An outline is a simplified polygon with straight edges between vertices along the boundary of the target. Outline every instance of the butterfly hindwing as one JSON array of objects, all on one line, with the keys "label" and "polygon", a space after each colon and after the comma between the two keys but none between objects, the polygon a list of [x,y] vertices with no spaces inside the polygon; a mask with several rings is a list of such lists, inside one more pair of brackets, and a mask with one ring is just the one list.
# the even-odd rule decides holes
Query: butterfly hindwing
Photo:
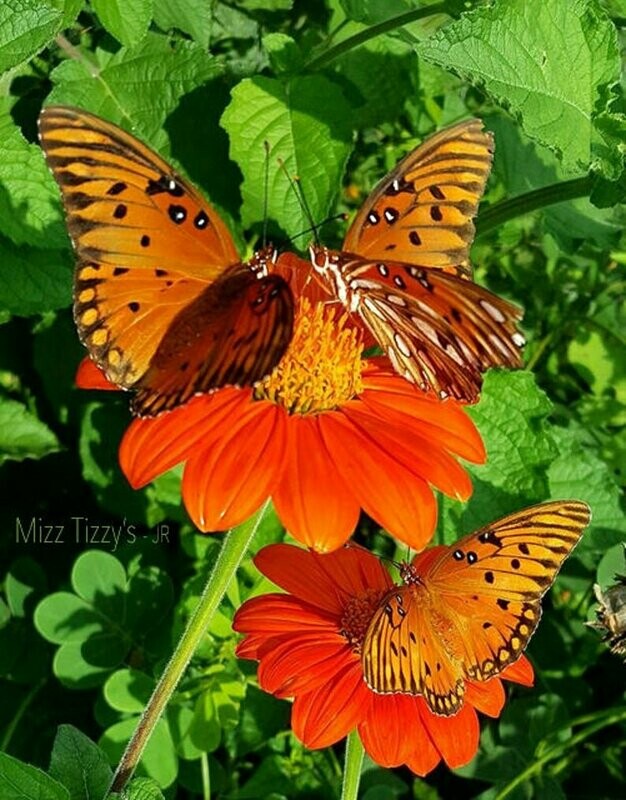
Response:
[{"label": "butterfly hindwing", "polygon": [[401,569],[405,584],[392,590],[375,613],[365,637],[362,657],[365,680],[374,691],[382,693],[399,692],[422,695],[435,714],[454,715],[462,701],[465,680],[484,681],[498,674],[520,657],[537,626],[541,615],[541,599],[554,580],[563,562],[578,542],[590,518],[589,506],[579,501],[555,501],[538,505],[510,515],[465,537],[451,547],[439,546],[426,551]]},{"label": "butterfly hindwing", "polygon": [[406,156],[377,186],[366,200],[349,229],[344,242],[344,249],[371,260],[386,259],[420,264],[428,268],[441,268],[460,274],[470,275],[469,250],[474,237],[473,220],[491,168],[493,153],[493,139],[490,133],[483,131],[481,120],[471,119],[438,132]]},{"label": "butterfly hindwing", "polygon": [[138,390],[132,406],[137,413],[148,415],[177,406],[196,393],[231,383],[249,385],[270,371],[280,358],[291,338],[293,303],[289,286],[279,276],[267,277],[266,270],[259,271],[261,259],[242,265],[231,235],[219,216],[194,188],[154,152],[124,130],[83,110],[53,105],[42,111],[39,122],[40,140],[53,175],[60,187],[69,231],[77,257],[74,291],[74,315],[80,338],[108,379],[122,388]]}]

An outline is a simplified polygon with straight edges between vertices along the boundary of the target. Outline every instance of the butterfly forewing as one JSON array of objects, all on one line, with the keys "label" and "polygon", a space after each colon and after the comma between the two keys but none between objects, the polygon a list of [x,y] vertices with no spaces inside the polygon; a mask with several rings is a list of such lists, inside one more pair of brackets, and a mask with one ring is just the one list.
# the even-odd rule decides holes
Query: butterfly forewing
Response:
[{"label": "butterfly forewing", "polygon": [[[589,506],[579,501],[556,501],[529,508],[506,517],[463,538],[454,547],[439,547],[420,555],[404,571],[406,584],[388,595],[372,619],[364,641],[362,660],[366,682],[376,692],[422,694],[435,714],[454,714],[461,705],[452,697],[463,698],[465,679],[483,681],[498,674],[520,657],[538,624],[541,614],[540,599],[553,582],[563,562],[578,542],[590,518]],[[398,604],[394,598],[401,597],[402,614],[388,612],[387,605],[397,612]]]},{"label": "butterfly forewing", "polygon": [[[231,383],[234,375],[242,385],[249,385],[272,369],[286,348],[291,334],[293,301],[287,284],[276,276],[270,281],[250,265],[241,265],[234,243],[223,221],[197,191],[154,152],[117,126],[79,109],[53,105],[43,110],[39,119],[40,139],[49,165],[61,189],[69,232],[77,255],[73,312],[79,333],[92,358],[111,381],[121,387],[141,390],[132,407],[144,415],[175,407],[197,393]],[[244,276],[236,283],[243,295],[233,295],[232,269]]]},{"label": "butterfly forewing", "polygon": [[404,158],[378,185],[369,196],[349,229],[344,242],[344,249],[359,254],[368,259],[392,259],[434,268],[441,268],[459,274],[470,275],[469,250],[474,237],[473,220],[490,171],[493,153],[493,139],[490,133],[483,131],[480,120],[471,119],[436,133]]}]

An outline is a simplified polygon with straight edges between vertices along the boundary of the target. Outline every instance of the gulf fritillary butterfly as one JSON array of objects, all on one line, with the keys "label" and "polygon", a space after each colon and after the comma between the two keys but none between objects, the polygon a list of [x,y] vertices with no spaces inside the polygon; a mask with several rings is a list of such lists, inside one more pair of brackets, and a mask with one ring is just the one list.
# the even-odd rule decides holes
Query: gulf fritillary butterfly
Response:
[{"label": "gulf fritillary butterfly", "polygon": [[347,232],[341,252],[312,244],[310,250],[312,265],[333,295],[351,312],[356,313],[389,357],[396,371],[425,391],[433,388],[442,399],[450,395],[463,402],[476,402],[482,383],[481,373],[492,366],[521,367],[520,349],[525,342],[515,323],[523,316],[520,309],[467,279],[471,276],[468,251],[474,236],[473,220],[491,167],[493,148],[492,134],[483,131],[481,121],[472,118],[436,133],[403,159],[372,191]]},{"label": "gulf fritillary butterfly", "polygon": [[457,713],[462,706],[466,680],[485,681],[501,672],[521,655],[538,624],[541,614],[540,599],[553,582],[562,564],[579,540],[590,519],[590,508],[581,501],[554,501],[534,506],[510,515],[463,538],[452,547],[438,546],[428,549],[399,570],[405,585],[394,587],[382,600],[369,625],[362,647],[362,659],[365,681],[374,692],[422,695],[434,714],[449,716]]},{"label": "gulf fritillary butterfly", "polygon": [[62,192],[68,228],[77,256],[74,290],[74,316],[80,337],[92,358],[114,384],[135,391],[131,406],[135,414],[153,416],[187,402],[193,396],[228,384],[251,385],[269,373],[284,353],[292,335],[294,302],[287,282],[267,270],[276,257],[270,247],[243,264],[225,224],[200,194],[151,149],[118,127],[80,109],[52,105],[42,110],[39,120],[40,139],[48,164]]}]

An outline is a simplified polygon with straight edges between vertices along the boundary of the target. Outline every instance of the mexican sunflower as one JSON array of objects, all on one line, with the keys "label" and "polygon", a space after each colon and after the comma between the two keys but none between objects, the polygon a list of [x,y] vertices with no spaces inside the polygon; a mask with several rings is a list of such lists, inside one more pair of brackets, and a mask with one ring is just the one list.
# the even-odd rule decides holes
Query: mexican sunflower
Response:
[{"label": "mexican sunflower", "polygon": [[[184,463],[182,497],[193,522],[203,531],[225,530],[244,521],[270,497],[285,527],[302,543],[321,552],[340,547],[353,532],[362,508],[393,536],[420,550],[431,537],[436,521],[437,506],[431,486],[463,501],[472,493],[471,481],[456,457],[480,464],[486,457],[479,433],[460,405],[428,396],[397,375],[385,359],[363,359],[364,336],[311,278],[310,264],[290,254],[281,255],[276,269],[290,282],[297,304],[295,330],[289,349],[277,367],[253,388],[228,387],[192,399],[185,405],[154,418],[133,420],[120,445],[120,464],[131,485],[138,489],[177,464]],[[105,385],[95,366],[83,363],[76,382],[83,388],[101,388]]]},{"label": "mexican sunflower", "polygon": [[[285,544],[267,546],[255,556],[255,564],[263,574],[287,592],[262,595],[246,601],[236,613],[233,628],[246,636],[237,649],[238,656],[259,661],[258,680],[262,689],[280,698],[293,697],[291,724],[294,733],[309,749],[331,746],[356,728],[366,751],[373,760],[385,768],[405,765],[422,777],[436,767],[442,759],[451,768],[462,766],[475,756],[479,741],[478,711],[491,717],[498,717],[506,700],[502,679],[532,686],[534,670],[524,655],[497,676],[484,682],[466,681],[463,706],[454,716],[435,716],[421,696],[375,693],[365,684],[361,662],[361,647],[370,621],[385,594],[394,585],[389,574],[375,556],[361,548],[349,547],[324,555]],[[413,563],[419,568],[420,554]]]}]

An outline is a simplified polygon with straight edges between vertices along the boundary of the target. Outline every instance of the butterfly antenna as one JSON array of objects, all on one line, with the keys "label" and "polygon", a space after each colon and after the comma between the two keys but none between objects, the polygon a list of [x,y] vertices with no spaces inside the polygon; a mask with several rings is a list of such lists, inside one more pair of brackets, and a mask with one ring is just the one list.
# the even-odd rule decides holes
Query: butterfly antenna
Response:
[{"label": "butterfly antenna", "polygon": [[315,224],[313,216],[305,196],[301,185],[299,176],[292,177],[289,173],[282,159],[278,157],[278,162],[279,166],[285,175],[310,226],[307,232],[313,232],[315,242],[318,243],[317,231],[319,226]]},{"label": "butterfly antenna", "polygon": [[264,139],[265,159],[264,191],[263,210],[263,226],[262,241],[263,249],[265,249],[267,245],[268,219],[269,195],[269,168],[270,146],[268,141]]}]

